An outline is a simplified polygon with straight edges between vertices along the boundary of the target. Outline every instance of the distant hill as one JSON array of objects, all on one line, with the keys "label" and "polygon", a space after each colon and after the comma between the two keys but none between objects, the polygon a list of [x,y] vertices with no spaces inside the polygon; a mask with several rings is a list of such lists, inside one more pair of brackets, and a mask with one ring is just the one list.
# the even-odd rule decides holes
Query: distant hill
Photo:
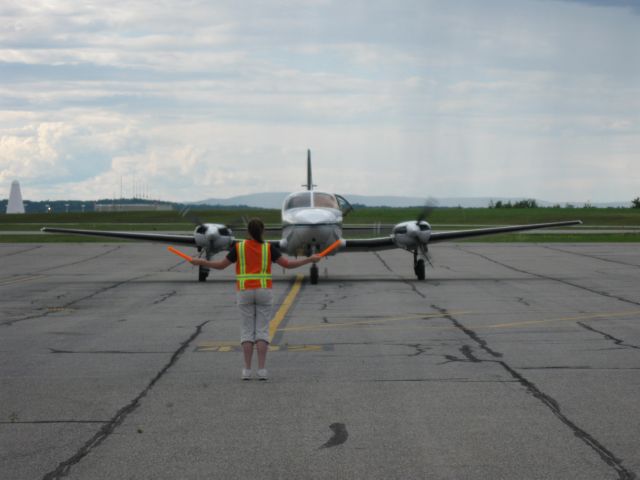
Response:
[{"label": "distant hill", "polygon": [[[199,205],[224,206],[235,206],[239,205],[262,208],[279,209],[289,192],[268,192],[237,196],[228,198],[211,198],[193,203]],[[343,195],[350,203],[373,207],[383,206],[392,207],[401,207],[422,206],[427,201],[427,197],[388,196]],[[444,197],[435,199],[437,207],[487,208],[492,202],[514,203],[528,198],[522,197]],[[572,205],[576,207],[583,207],[586,202],[551,202],[543,200],[536,200],[537,204],[542,207],[561,206]],[[591,206],[603,208],[612,207],[631,207],[631,202],[592,203]],[[431,196],[428,201],[431,202]]]}]

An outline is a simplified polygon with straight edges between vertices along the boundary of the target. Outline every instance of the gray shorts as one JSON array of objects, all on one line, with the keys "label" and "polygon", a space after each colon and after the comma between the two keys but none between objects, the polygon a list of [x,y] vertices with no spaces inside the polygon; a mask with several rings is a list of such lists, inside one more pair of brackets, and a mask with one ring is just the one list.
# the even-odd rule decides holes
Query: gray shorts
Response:
[{"label": "gray shorts", "polygon": [[266,342],[270,342],[269,331],[269,323],[271,318],[273,299],[272,290],[269,288],[258,288],[260,289],[243,290],[237,291],[237,302],[241,317],[242,324],[241,335],[241,343],[246,342],[254,342],[258,340],[262,340]]}]

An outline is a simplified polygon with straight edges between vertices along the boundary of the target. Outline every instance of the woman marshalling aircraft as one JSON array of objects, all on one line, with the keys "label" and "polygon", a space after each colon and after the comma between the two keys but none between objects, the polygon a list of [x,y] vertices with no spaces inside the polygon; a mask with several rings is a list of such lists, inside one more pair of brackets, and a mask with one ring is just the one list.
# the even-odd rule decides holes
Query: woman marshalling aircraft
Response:
[{"label": "woman marshalling aircraft", "polygon": [[[580,220],[444,232],[433,232],[423,213],[417,220],[404,221],[392,227],[390,235],[375,238],[357,239],[347,239],[342,236],[344,230],[365,230],[367,226],[343,225],[343,218],[352,208],[348,201],[339,195],[314,190],[311,171],[310,151],[307,151],[307,179],[306,190],[290,194],[284,201],[282,209],[282,226],[276,229],[282,232],[281,240],[272,240],[283,252],[293,256],[309,256],[326,248],[340,239],[340,248],[333,251],[373,251],[400,248],[412,253],[415,276],[422,281],[425,277],[425,262],[429,261],[428,246],[432,243],[484,235],[581,224]],[[198,224],[192,235],[122,232],[70,229],[43,227],[42,232],[65,233],[111,237],[192,246],[197,248],[201,255],[209,259],[219,252],[229,250],[235,242],[231,229],[226,225],[210,223]],[[317,264],[312,264],[310,274],[311,284],[317,284],[319,276]],[[208,269],[201,266],[199,270],[199,281],[205,281],[209,273]]]}]

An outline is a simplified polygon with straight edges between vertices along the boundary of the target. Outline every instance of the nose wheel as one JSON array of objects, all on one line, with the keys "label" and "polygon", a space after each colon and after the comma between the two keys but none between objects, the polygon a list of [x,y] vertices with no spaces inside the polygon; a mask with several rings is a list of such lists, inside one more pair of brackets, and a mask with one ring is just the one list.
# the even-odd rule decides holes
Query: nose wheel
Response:
[{"label": "nose wheel", "polygon": [[414,252],[414,272],[418,280],[424,280],[425,278],[425,260],[421,258],[419,260],[418,257],[417,252]]},{"label": "nose wheel", "polygon": [[318,283],[319,275],[319,273],[317,265],[315,263],[311,265],[310,272],[310,283],[314,285]]},{"label": "nose wheel", "polygon": [[209,274],[210,269],[206,267],[200,266],[199,265],[198,278],[199,282],[205,282]]}]

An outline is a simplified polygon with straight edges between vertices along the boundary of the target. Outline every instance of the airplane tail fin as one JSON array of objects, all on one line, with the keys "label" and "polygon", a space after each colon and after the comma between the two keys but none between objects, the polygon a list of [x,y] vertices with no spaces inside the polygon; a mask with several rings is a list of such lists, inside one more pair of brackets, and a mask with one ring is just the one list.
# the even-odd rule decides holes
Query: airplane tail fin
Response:
[{"label": "airplane tail fin", "polygon": [[315,185],[313,185],[312,177],[311,158],[311,153],[309,148],[307,151],[307,182],[306,186],[307,190],[311,191]]}]

